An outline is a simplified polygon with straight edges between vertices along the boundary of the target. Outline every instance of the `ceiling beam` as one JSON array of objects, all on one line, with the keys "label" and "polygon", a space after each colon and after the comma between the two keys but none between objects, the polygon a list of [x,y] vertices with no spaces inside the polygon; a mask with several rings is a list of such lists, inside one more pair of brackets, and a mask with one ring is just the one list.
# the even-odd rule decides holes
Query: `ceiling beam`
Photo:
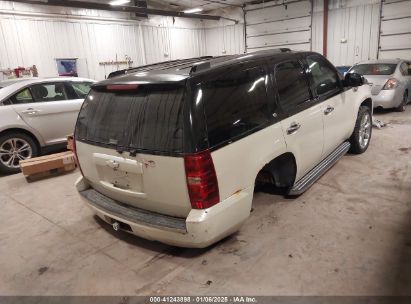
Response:
[{"label": "ceiling beam", "polygon": [[37,0],[33,1],[29,0],[6,0],[8,1],[41,5],[46,5],[64,7],[69,7],[87,9],[94,9],[112,11],[125,12],[154,15],[168,16],[185,18],[189,18],[209,20],[220,20],[221,16],[208,15],[202,14],[196,14],[164,10],[148,8],[144,8],[133,6],[119,5],[121,6],[113,6],[108,4],[91,2],[76,1],[54,0]]},{"label": "ceiling beam", "polygon": [[229,3],[223,2],[216,0],[203,0],[203,1],[208,3],[209,4],[218,4],[226,6],[237,7],[241,8],[244,6],[242,5],[233,4]]}]

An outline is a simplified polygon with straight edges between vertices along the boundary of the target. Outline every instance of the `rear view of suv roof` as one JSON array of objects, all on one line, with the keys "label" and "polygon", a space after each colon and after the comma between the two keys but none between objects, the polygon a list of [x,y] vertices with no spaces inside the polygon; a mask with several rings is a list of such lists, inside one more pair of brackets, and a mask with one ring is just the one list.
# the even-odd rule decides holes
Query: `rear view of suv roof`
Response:
[{"label": "rear view of suv roof", "polygon": [[110,79],[120,77],[122,81],[131,81],[136,79],[132,77],[125,77],[126,75],[131,76],[142,76],[152,78],[149,76],[159,75],[163,75],[161,80],[169,79],[172,80],[172,77],[165,77],[164,75],[181,75],[187,77],[192,74],[211,69],[215,67],[237,63],[244,60],[252,58],[266,57],[272,55],[277,55],[281,53],[291,53],[291,50],[287,48],[264,50],[246,54],[218,56],[205,56],[179,60],[168,61],[132,68],[116,71],[109,74],[108,78]]}]

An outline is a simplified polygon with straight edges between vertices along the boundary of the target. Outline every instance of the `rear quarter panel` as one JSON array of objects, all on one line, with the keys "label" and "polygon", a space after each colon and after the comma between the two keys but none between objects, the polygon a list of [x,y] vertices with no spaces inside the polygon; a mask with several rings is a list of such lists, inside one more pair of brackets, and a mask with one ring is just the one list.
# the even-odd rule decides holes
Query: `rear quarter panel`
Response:
[{"label": "rear quarter panel", "polygon": [[261,130],[212,152],[212,156],[218,180],[221,201],[242,190],[252,187],[253,189],[257,174],[266,164],[276,157],[286,152],[286,147],[280,122]]}]

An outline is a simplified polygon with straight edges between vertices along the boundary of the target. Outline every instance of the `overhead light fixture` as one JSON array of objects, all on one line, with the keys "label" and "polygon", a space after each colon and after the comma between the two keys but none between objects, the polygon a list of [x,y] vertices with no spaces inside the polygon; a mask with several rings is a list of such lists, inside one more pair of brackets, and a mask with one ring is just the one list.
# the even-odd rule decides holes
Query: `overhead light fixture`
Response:
[{"label": "overhead light fixture", "polygon": [[128,3],[132,2],[130,1],[132,0],[114,0],[108,3],[113,6],[115,6],[122,5]]},{"label": "overhead light fixture", "polygon": [[191,13],[195,13],[203,11],[203,9],[201,8],[191,8],[193,9],[188,9],[183,11],[183,12],[188,14]]}]

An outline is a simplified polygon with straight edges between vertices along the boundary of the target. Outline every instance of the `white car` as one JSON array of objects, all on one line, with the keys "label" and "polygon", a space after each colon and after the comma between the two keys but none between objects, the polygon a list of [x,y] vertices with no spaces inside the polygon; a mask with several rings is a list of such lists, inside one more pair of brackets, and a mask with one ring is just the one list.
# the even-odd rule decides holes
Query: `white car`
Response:
[{"label": "white car", "polygon": [[362,86],[363,80],[359,74],[347,74],[343,80],[332,64],[319,54],[310,52],[291,52],[287,48],[246,54],[151,65],[129,70],[122,76],[114,77],[94,85],[80,112],[75,131],[75,150],[82,175],[76,183],[81,199],[101,218],[116,230],[120,229],[145,238],[183,247],[205,247],[237,231],[250,214],[256,181],[264,182],[291,195],[299,195],[307,189],[349,150],[358,154],[366,151],[371,139],[372,103],[369,86]]},{"label": "white car", "polygon": [[347,73],[357,73],[363,75],[371,88],[371,91],[373,102],[375,108],[392,108],[401,112],[405,111],[406,104],[411,100],[411,62],[409,61],[398,59],[385,59],[381,60],[372,60],[359,63],[353,66]]},{"label": "white car", "polygon": [[91,84],[96,81],[88,79],[69,77],[61,77],[57,78],[28,78],[8,80],[0,82],[0,173],[14,173],[19,172],[19,161],[37,156],[48,149],[65,143],[68,135],[73,134],[75,123],[81,106],[90,89]]}]

